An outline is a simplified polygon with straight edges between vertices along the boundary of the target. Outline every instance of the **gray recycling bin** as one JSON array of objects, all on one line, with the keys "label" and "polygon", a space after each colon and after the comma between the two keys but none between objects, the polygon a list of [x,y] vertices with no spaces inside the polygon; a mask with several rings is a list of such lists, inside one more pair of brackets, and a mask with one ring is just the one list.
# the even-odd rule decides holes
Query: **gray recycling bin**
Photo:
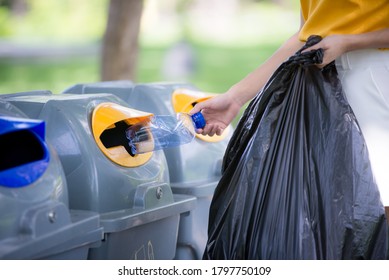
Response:
[{"label": "gray recycling bin", "polygon": [[173,259],[175,254],[180,214],[187,212],[195,207],[196,197],[184,195],[173,195],[170,185],[166,160],[163,152],[155,152],[142,155],[131,156],[123,144],[124,128],[151,115],[150,113],[133,110],[122,100],[111,94],[74,95],[44,94],[34,92],[9,95],[4,97],[7,101],[30,117],[45,120],[47,125],[46,133],[58,154],[63,167],[69,190],[69,204],[72,209],[87,210],[98,213],[104,236],[99,247],[90,249],[88,259]]},{"label": "gray recycling bin", "polygon": [[52,146],[45,140],[45,123],[40,120],[29,119],[16,108],[7,102],[0,99],[0,234],[0,259],[71,259],[86,260],[91,248],[100,246],[103,232],[99,224],[99,218],[96,212],[69,209],[67,184],[64,172],[58,157]]},{"label": "gray recycling bin", "polygon": [[[191,195],[197,197],[197,204],[196,208],[181,215],[176,259],[201,259],[207,239],[208,216],[210,205],[215,188],[221,176],[221,165],[225,150],[232,133],[232,128],[230,125],[223,135],[213,137],[198,135],[192,143],[175,148],[168,149],[164,151],[168,163],[170,179],[173,193]],[[196,103],[211,97],[212,95],[200,92],[197,88],[192,85],[184,83],[180,84],[174,83],[157,83],[135,84],[130,81],[109,81],[86,84],[78,84],[66,89],[63,93],[89,94],[99,92],[111,93],[122,99],[130,106],[136,109],[152,112],[156,115],[170,115],[180,112],[189,112]]]}]

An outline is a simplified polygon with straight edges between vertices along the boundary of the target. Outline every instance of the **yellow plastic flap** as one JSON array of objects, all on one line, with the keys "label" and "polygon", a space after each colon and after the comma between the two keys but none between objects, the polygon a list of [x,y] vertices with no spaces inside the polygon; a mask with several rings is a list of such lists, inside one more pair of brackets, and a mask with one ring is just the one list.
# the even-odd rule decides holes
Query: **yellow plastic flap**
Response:
[{"label": "yellow plastic flap", "polygon": [[[197,103],[204,101],[217,95],[213,93],[207,93],[184,88],[179,88],[174,91],[172,95],[172,104],[175,112],[182,112],[186,113],[190,112]],[[196,137],[204,141],[209,142],[218,142],[226,138],[229,133],[230,127],[228,126],[223,132],[220,136],[216,135],[212,136],[205,136],[201,134],[196,134]]]},{"label": "yellow plastic flap", "polygon": [[105,147],[100,138],[104,131],[115,127],[115,124],[122,121],[129,125],[141,122],[142,121],[147,121],[153,114],[122,106],[116,103],[106,102],[98,105],[93,111],[91,125],[92,123],[92,130],[94,138],[98,146],[107,157],[114,162],[122,166],[129,167],[137,167],[147,162],[152,157],[152,152],[143,154],[134,155],[130,155],[123,146],[118,146],[107,148]]}]

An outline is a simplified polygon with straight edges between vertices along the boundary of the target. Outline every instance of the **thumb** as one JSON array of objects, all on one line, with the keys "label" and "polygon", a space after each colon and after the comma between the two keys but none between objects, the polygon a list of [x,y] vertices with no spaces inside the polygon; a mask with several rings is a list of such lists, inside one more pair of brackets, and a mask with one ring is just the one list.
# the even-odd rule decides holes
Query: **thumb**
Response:
[{"label": "thumb", "polygon": [[192,115],[199,112],[204,108],[206,107],[206,104],[203,104],[207,101],[202,101],[204,102],[198,102],[192,109],[189,113],[191,115]]}]

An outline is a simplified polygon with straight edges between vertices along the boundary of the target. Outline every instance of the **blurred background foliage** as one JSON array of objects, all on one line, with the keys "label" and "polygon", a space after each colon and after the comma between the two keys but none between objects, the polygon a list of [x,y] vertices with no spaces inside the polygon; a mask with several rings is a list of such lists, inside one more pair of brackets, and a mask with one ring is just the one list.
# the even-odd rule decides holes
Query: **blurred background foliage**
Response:
[{"label": "blurred background foliage", "polygon": [[[223,92],[263,62],[281,43],[295,32],[299,25],[298,1],[272,0],[144,0],[139,39],[139,54],[134,82],[141,83],[167,81],[192,83],[200,89],[209,92]],[[107,22],[109,0],[91,0],[87,1],[71,0],[0,0],[0,93],[7,93],[45,89],[57,93],[74,84],[100,81],[101,53],[102,39]]]}]

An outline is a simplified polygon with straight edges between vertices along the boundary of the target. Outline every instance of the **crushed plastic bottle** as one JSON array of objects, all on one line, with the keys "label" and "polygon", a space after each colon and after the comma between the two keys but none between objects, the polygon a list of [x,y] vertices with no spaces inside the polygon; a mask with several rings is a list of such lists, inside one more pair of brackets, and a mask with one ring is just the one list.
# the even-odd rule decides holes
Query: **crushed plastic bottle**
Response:
[{"label": "crushed plastic bottle", "polygon": [[175,116],[169,115],[160,115],[154,116],[148,121],[135,124],[129,127],[126,131],[126,135],[131,152],[133,155],[140,154],[171,147],[176,147],[191,142],[195,136],[197,129],[202,129],[205,125],[205,120],[201,112],[191,115],[184,113],[179,113]]}]

